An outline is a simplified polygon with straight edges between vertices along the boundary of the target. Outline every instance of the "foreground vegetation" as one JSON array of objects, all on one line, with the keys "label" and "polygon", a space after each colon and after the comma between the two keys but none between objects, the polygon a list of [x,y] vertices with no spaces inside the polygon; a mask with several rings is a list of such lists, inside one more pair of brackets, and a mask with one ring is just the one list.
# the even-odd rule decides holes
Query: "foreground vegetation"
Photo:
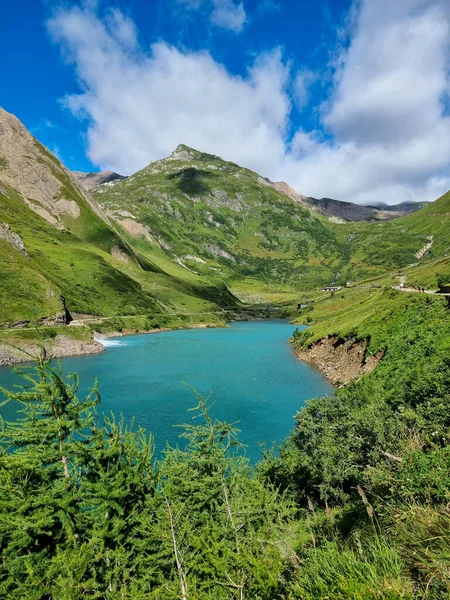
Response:
[{"label": "foreground vegetation", "polygon": [[[210,420],[207,403],[197,396],[196,419],[182,428],[179,448],[167,448],[162,458],[154,458],[152,439],[144,431],[131,431],[113,416],[100,416],[98,390],[95,385],[89,398],[78,399],[76,376],[64,381],[59,370],[42,361],[35,372],[26,370],[26,389],[5,393],[10,400],[22,402],[22,420],[2,426],[0,464],[0,549],[0,597],[39,599],[114,598],[209,599],[383,599],[418,598],[442,600],[450,595],[450,451],[449,440],[450,412],[450,320],[445,299],[378,291],[366,301],[386,308],[378,316],[364,307],[351,335],[373,337],[369,352],[384,346],[385,355],[377,370],[337,392],[337,397],[312,400],[297,414],[294,432],[277,455],[266,450],[260,464],[250,466],[232,425]],[[317,304],[312,314],[318,323],[310,329],[312,340],[321,320],[335,312],[335,328],[340,321],[338,304],[345,301],[342,295]],[[297,334],[295,344],[308,344],[304,334]],[[389,314],[389,326],[379,327]]]},{"label": "foreground vegetation", "polygon": [[[335,397],[312,400],[297,414],[293,433],[278,452],[265,450],[260,464],[250,465],[233,426],[210,420],[207,403],[197,396],[196,418],[182,429],[179,448],[167,448],[162,457],[155,457],[150,433],[128,428],[113,415],[101,416],[97,385],[88,398],[78,398],[76,375],[65,380],[59,370],[42,359],[35,370],[26,369],[24,389],[4,392],[6,400],[22,404],[21,419],[0,426],[0,597],[20,600],[132,599],[189,600],[447,599],[450,595],[450,323],[447,299],[389,289],[400,282],[432,289],[450,284],[450,193],[417,213],[393,222],[335,224],[276,192],[257,174],[181,145],[170,158],[152,164],[126,180],[96,192],[97,199],[113,220],[99,212],[56,158],[32,139],[26,165],[44,166],[48,181],[59,182],[52,202],[72,202],[78,217],[56,212],[58,227],[38,215],[25,197],[3,179],[0,188],[0,310],[0,345],[25,346],[34,339],[46,346],[62,332],[73,340],[88,341],[93,330],[107,332],[218,324],[255,304],[255,313],[276,302],[280,308],[307,303],[298,320],[313,326],[294,336],[294,346],[301,349],[330,334],[338,344],[347,339],[363,340],[366,354],[384,353],[377,370],[338,391]],[[325,296],[316,289],[327,283],[369,278],[377,288],[350,288]],[[55,327],[66,320],[66,310],[85,323],[82,328]],[[8,157],[1,157],[0,169],[19,180],[21,173],[10,172]],[[298,299],[297,288],[314,290]]]}]

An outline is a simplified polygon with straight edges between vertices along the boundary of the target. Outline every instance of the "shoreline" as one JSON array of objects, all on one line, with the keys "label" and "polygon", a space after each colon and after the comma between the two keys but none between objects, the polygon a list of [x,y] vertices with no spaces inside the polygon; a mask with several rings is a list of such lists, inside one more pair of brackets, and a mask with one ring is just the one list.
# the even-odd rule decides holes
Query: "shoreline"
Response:
[{"label": "shoreline", "polygon": [[120,331],[98,332],[92,332],[90,336],[82,340],[76,339],[65,334],[70,326],[66,326],[53,338],[41,341],[29,340],[14,344],[2,343],[0,337],[0,367],[11,367],[15,365],[36,362],[39,353],[44,348],[46,353],[53,359],[58,359],[75,356],[86,356],[105,352],[107,347],[101,341],[116,337],[125,337],[133,335],[139,335],[156,334],[171,331],[194,329],[225,328],[229,327],[229,323],[246,321],[251,322],[271,320],[261,317],[257,318],[246,314],[246,319],[232,319],[226,322],[195,323],[178,327],[164,327],[147,330],[131,328],[127,328]]},{"label": "shoreline", "polygon": [[378,366],[384,355],[384,351],[380,351],[375,355],[367,355],[367,342],[353,338],[341,339],[334,336],[327,336],[300,350],[292,347],[298,360],[308,363],[317,369],[331,384],[339,389],[346,386],[360,377],[373,371]]},{"label": "shoreline", "polygon": [[99,354],[106,351],[106,347],[101,340],[117,337],[124,337],[134,335],[154,334],[185,329],[223,328],[229,326],[225,323],[200,323],[176,328],[165,327],[146,330],[128,329],[103,333],[93,332],[89,339],[80,340],[73,338],[66,334],[66,328],[51,339],[38,342],[34,340],[24,340],[23,343],[11,344],[0,342],[0,367],[9,367],[20,364],[36,362],[39,354],[43,349],[53,359],[57,359],[75,356],[81,356]]},{"label": "shoreline", "polygon": [[[277,317],[273,315],[266,319],[260,312],[258,316],[243,312],[240,314],[236,314],[227,321],[185,324],[179,327],[164,327],[147,330],[134,328],[124,328],[120,331],[114,331],[100,332],[92,331],[83,339],[77,339],[68,334],[69,331],[81,329],[81,327],[67,325],[63,327],[54,328],[59,330],[54,337],[42,340],[30,339],[17,340],[13,338],[14,343],[10,344],[0,339],[0,367],[9,367],[20,364],[36,362],[38,356],[42,349],[53,359],[58,359],[73,356],[81,356],[102,353],[106,348],[100,340],[133,335],[155,334],[170,331],[194,329],[221,328],[228,327],[228,323],[246,321],[250,322],[270,320]],[[26,329],[17,329],[17,334],[31,331]],[[13,332],[12,328],[4,331]]]}]

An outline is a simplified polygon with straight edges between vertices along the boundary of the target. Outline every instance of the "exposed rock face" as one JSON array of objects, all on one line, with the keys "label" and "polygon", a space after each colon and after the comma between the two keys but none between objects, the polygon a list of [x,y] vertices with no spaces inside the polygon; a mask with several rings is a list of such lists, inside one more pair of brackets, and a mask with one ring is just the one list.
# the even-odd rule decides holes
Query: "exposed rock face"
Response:
[{"label": "exposed rock face", "polygon": [[121,262],[125,263],[129,263],[130,262],[130,258],[128,254],[122,250],[119,246],[113,246],[111,250],[111,255],[115,258]]},{"label": "exposed rock face", "polygon": [[354,221],[391,220],[423,208],[424,203],[405,203],[391,207],[385,204],[381,204],[376,206],[365,206],[343,201],[327,198],[318,199],[310,197],[304,196],[292,188],[285,182],[272,182],[266,178],[266,180],[273,188],[293,200],[297,202],[311,206],[319,213],[323,215],[335,219],[331,222]]},{"label": "exposed rock face", "polygon": [[156,243],[155,239],[152,236],[146,226],[130,218],[126,218],[118,221],[125,231],[131,235],[136,238],[142,238],[152,243]]},{"label": "exposed rock face", "polygon": [[28,254],[23,241],[21,237],[16,233],[11,230],[9,225],[5,223],[0,223],[0,240],[4,240],[10,244],[28,258]]},{"label": "exposed rock face", "polygon": [[307,203],[308,198],[300,194],[286,183],[282,181],[278,182],[272,182],[266,179],[267,182],[275,189],[286,196],[295,201],[301,203]]},{"label": "exposed rock face", "polygon": [[48,355],[54,358],[60,358],[68,356],[94,354],[104,351],[104,346],[100,343],[94,340],[77,340],[63,334],[59,334],[52,341],[45,341],[39,345],[35,343],[25,342],[21,345],[27,354],[0,342],[0,366],[10,365],[23,362],[28,362],[38,357],[42,350],[41,346],[43,345]]},{"label": "exposed rock face", "polygon": [[54,208],[58,215],[67,215],[75,219],[79,217],[81,213],[79,205],[75,201],[71,200],[66,200],[62,199],[55,202]]},{"label": "exposed rock face", "polygon": [[89,190],[95,187],[106,183],[110,183],[116,181],[126,179],[127,177],[112,171],[90,172],[86,173],[78,171],[73,171],[72,174],[77,180],[84,188],[84,189]]},{"label": "exposed rock face", "polygon": [[196,154],[201,154],[186,146],[183,144],[179,144],[172,154],[168,158],[168,160],[193,160],[197,159]]},{"label": "exposed rock face", "polygon": [[54,226],[60,229],[65,228],[61,217],[68,216],[75,219],[80,215],[79,202],[88,204],[103,220],[105,216],[94,201],[78,183],[69,171],[41,144],[34,138],[17,118],[0,108],[0,180],[9,185],[19,193],[30,208]]},{"label": "exposed rock face", "polygon": [[296,352],[298,358],[313,365],[317,368],[335,385],[345,385],[365,374],[372,372],[383,358],[384,352],[382,351],[375,355],[368,356],[366,352],[367,350],[367,342],[353,339],[342,339],[330,336],[314,343],[309,348]]},{"label": "exposed rock face", "polygon": [[234,256],[227,252],[217,246],[209,244],[205,244],[205,250],[211,254],[215,256],[219,256],[227,259],[233,261],[231,262],[236,262],[236,260]]},{"label": "exposed rock face", "polygon": [[196,257],[198,256],[188,254],[184,257],[186,260],[190,260],[194,262],[202,264],[206,264],[206,261],[205,261],[199,257]]}]

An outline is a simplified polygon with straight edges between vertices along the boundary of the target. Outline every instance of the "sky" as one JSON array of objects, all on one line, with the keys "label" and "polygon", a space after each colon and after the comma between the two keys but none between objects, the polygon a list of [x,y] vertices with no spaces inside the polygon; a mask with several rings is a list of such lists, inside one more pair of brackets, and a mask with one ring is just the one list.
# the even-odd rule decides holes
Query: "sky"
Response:
[{"label": "sky", "polygon": [[302,194],[363,203],[433,200],[450,189],[450,0],[121,0],[109,1],[3,0],[0,28],[0,105],[23,121],[27,128],[71,169],[86,171],[109,169],[127,175],[171,153],[180,142],[239,164],[277,181],[284,180]]}]

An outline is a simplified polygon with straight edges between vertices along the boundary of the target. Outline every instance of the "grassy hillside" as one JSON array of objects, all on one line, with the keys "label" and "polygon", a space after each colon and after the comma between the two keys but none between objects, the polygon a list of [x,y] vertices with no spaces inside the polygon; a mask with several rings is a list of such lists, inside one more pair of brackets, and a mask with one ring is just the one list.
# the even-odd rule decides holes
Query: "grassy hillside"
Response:
[{"label": "grassy hillside", "polygon": [[[95,188],[94,193],[102,208],[117,221],[128,241],[154,262],[161,260],[161,254],[208,278],[212,276],[225,280],[236,290],[259,292],[270,284],[273,291],[278,285],[293,289],[313,289],[327,283],[369,278],[444,254],[449,250],[445,207],[442,199],[411,215],[391,222],[336,224],[318,214],[302,202],[295,202],[275,190],[257,174],[214,156],[180,145],[169,158],[157,161],[125,180]],[[434,240],[423,256],[417,257],[429,243],[431,234]],[[126,234],[137,224],[141,227],[134,235]]]},{"label": "grassy hillside", "polygon": [[58,160],[28,132],[16,118],[0,109],[0,119],[5,132],[0,145],[0,275],[7,284],[1,287],[0,327],[64,317],[64,311],[108,317],[121,316],[166,316],[166,321],[176,314],[202,319],[209,313],[213,322],[224,317],[223,310],[245,308],[230,290],[247,303],[288,302],[297,291],[318,289],[321,285],[383,276],[384,283],[394,283],[399,270],[408,270],[411,283],[424,279],[436,281],[450,245],[448,195],[415,214],[391,222],[335,224],[306,206],[279,193],[257,174],[216,157],[180,145],[170,157],[153,163],[125,180],[115,180],[94,190],[101,209]]},{"label": "grassy hillside", "polygon": [[[179,310],[191,312],[220,310],[213,300],[200,298],[194,286],[159,271],[151,271],[151,265],[140,266],[137,257],[130,253],[126,263],[114,258],[106,249],[121,243],[120,238],[101,222],[98,228],[98,245],[84,241],[69,231],[57,230],[29,209],[14,190],[6,190],[0,194],[0,221],[7,224],[23,241],[28,257],[6,242],[1,242],[4,251],[0,264],[2,281],[8,282],[1,287],[2,301],[1,324],[12,323],[23,320],[35,321],[42,317],[49,317],[62,310],[61,295],[65,298],[66,306],[70,312],[105,316],[124,315],[150,315]],[[221,293],[219,289],[197,282],[198,292],[206,297],[220,298]],[[92,238],[95,224],[91,214],[90,228],[86,235]]]},{"label": "grassy hillside", "polygon": [[341,282],[365,279],[395,270],[404,269],[418,264],[423,266],[422,273],[417,279],[411,278],[411,283],[415,282],[435,288],[436,284],[426,273],[428,264],[433,272],[432,262],[450,256],[450,192],[424,208],[412,214],[393,221],[377,223],[361,223],[345,224],[338,226],[342,235],[347,235],[349,260],[343,267],[340,278]]},{"label": "grassy hillside", "polygon": [[[308,329],[297,335],[297,343],[310,344],[328,335],[340,338],[352,337],[369,342],[368,352],[375,355],[378,351],[386,348],[391,337],[393,328],[399,324],[404,327],[404,313],[425,310],[424,315],[431,315],[437,306],[444,321],[448,322],[447,299],[439,295],[417,294],[383,288],[379,289],[349,288],[330,294],[315,295],[313,302],[299,312],[295,322],[309,324]],[[427,318],[428,325],[432,330],[433,324]],[[307,303],[307,295],[303,301]]]},{"label": "grassy hillside", "polygon": [[218,276],[238,286],[238,282],[248,277],[257,281],[309,287],[332,279],[346,252],[345,242],[339,238],[326,220],[308,208],[287,198],[268,185],[266,181],[255,173],[211,155],[205,154],[180,145],[169,158],[155,162],[127,179],[95,190],[95,197],[103,208],[125,227],[130,220],[138,222],[146,228],[148,236],[145,246],[139,246],[151,259],[161,246],[167,256],[186,265],[190,269],[207,277]]},{"label": "grassy hillside", "polygon": [[158,316],[160,322],[170,321],[176,313],[189,315],[188,322],[202,321],[217,321],[223,318],[222,309],[239,308],[240,303],[216,277],[204,278],[173,261],[158,247],[149,252],[146,246],[133,238],[134,248],[127,240],[127,233],[121,230],[110,220],[57,159],[29,133],[17,119],[0,108],[0,118],[4,132],[0,148],[0,281],[0,326],[52,324],[65,321],[65,312],[102,316]]}]

